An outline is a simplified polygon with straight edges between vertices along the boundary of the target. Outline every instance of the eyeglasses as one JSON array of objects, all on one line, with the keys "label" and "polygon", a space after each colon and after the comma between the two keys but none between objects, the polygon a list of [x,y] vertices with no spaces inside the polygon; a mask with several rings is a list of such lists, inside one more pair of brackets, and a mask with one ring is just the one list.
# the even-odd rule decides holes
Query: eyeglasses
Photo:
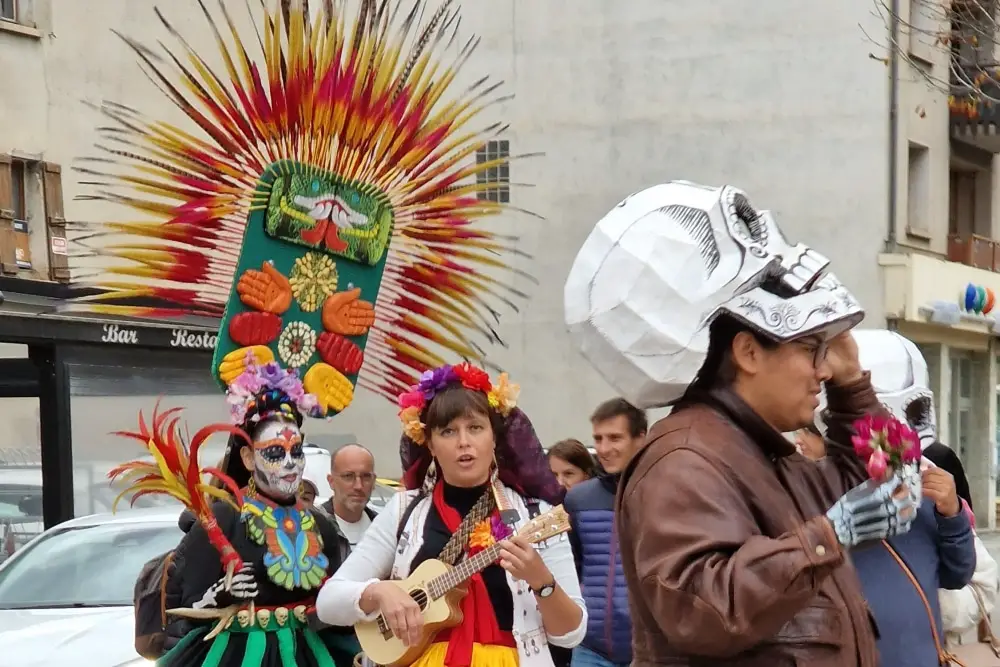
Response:
[{"label": "eyeglasses", "polygon": [[336,475],[344,483],[353,485],[358,479],[365,485],[369,485],[373,483],[376,477],[374,473],[361,473],[347,472]]},{"label": "eyeglasses", "polygon": [[791,341],[808,352],[812,355],[814,368],[818,368],[820,364],[826,360],[828,355],[828,341],[817,342],[797,341]]}]

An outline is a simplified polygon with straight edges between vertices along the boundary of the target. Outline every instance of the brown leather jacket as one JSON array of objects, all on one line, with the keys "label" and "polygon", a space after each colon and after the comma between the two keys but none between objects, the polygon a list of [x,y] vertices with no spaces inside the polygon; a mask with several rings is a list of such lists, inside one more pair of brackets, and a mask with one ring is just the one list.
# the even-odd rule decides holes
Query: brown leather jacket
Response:
[{"label": "brown leather jacket", "polygon": [[699,667],[875,667],[878,663],[874,626],[855,573],[823,514],[840,496],[865,478],[863,465],[851,448],[848,428],[855,418],[879,407],[867,373],[856,385],[827,388],[830,427],[827,457],[818,463],[810,462],[731,391],[715,391],[654,424],[643,448],[624,472],[617,499],[619,539],[633,622],[633,667],[660,665]]}]

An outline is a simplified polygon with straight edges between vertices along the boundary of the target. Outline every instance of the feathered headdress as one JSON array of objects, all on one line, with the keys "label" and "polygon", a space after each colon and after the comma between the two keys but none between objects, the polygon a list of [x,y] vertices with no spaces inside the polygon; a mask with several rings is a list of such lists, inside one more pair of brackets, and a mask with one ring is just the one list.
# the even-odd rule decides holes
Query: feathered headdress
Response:
[{"label": "feathered headdress", "polygon": [[[252,364],[277,363],[300,372],[305,389],[328,416],[346,408],[359,384],[393,401],[447,353],[487,364],[482,343],[500,342],[494,327],[499,306],[525,295],[485,275],[511,271],[515,239],[486,230],[478,223],[506,207],[478,196],[491,185],[475,178],[509,158],[476,163],[475,152],[505,129],[499,124],[475,127],[484,107],[501,100],[488,76],[456,92],[455,79],[479,41],[457,42],[458,10],[452,0],[417,0],[407,12],[398,0],[362,0],[351,22],[343,0],[325,0],[312,22],[307,1],[264,2],[262,28],[252,40],[242,39],[224,0],[215,14],[198,0],[219,45],[223,70],[216,70],[157,12],[158,18],[180,45],[161,56],[125,37],[153,82],[192,121],[188,128],[146,118],[133,109],[108,102],[101,109],[112,125],[102,129],[102,154],[83,167],[97,198],[126,206],[138,219],[92,225],[80,240],[93,254],[109,258],[107,268],[81,276],[80,283],[107,293],[77,300],[70,308],[116,314],[161,317],[195,315],[223,318],[213,364],[219,384],[228,386]],[[168,304],[157,308],[127,305],[138,298],[156,298]]]},{"label": "feathered headdress", "polygon": [[[212,502],[216,500],[227,502],[238,509],[239,490],[233,481],[220,471],[213,468],[201,468],[198,463],[198,452],[203,443],[213,434],[224,433],[247,439],[246,434],[236,427],[226,424],[209,425],[196,432],[188,446],[181,435],[179,407],[160,412],[158,406],[154,409],[151,430],[140,412],[138,432],[121,431],[114,434],[137,440],[151,453],[154,462],[136,460],[125,463],[110,471],[107,476],[113,481],[122,481],[126,487],[114,501],[113,511],[124,496],[131,494],[133,504],[139,497],[150,494],[164,494],[173,497],[189,508],[206,530],[210,542],[219,552],[228,578],[242,564],[242,560],[219,526],[211,509]],[[221,482],[221,488],[205,483],[202,475],[212,475]]]}]

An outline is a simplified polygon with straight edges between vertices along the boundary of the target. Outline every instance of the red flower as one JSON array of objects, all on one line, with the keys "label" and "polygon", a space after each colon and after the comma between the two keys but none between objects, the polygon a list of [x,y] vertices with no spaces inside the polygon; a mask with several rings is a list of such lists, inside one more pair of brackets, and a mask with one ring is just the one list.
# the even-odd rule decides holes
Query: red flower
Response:
[{"label": "red flower", "polygon": [[489,393],[492,389],[492,385],[488,374],[481,369],[475,367],[466,361],[453,367],[453,371],[459,378],[463,386],[468,389],[485,393]]},{"label": "red flower", "polygon": [[854,434],[851,439],[856,454],[865,461],[869,476],[876,481],[881,481],[888,472],[900,470],[903,465],[919,462],[921,455],[919,437],[909,426],[893,417],[869,414],[854,423]]}]

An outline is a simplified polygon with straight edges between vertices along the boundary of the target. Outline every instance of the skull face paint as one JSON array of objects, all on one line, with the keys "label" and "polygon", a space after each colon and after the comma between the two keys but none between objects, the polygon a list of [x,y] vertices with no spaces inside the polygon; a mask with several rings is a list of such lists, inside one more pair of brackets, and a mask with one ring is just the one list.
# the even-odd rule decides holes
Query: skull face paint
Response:
[{"label": "skull face paint", "polygon": [[253,446],[253,473],[257,486],[271,495],[281,498],[293,497],[298,493],[302,480],[305,462],[301,433],[294,422],[277,419],[273,419],[260,423]]}]

